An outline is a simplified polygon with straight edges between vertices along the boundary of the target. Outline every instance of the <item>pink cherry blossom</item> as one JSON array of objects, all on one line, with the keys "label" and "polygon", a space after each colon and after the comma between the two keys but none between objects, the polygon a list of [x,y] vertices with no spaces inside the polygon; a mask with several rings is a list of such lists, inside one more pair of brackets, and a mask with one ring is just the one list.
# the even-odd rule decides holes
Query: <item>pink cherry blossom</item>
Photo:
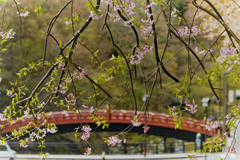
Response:
[{"label": "pink cherry blossom", "polygon": [[150,8],[150,7],[158,5],[159,4],[155,1],[153,1],[148,5],[145,7],[149,8]]},{"label": "pink cherry blossom", "polygon": [[51,129],[48,129],[48,132],[53,134],[57,132],[57,129],[53,128],[49,128]]},{"label": "pink cherry blossom", "polygon": [[199,54],[203,54],[204,55],[208,53],[212,53],[213,50],[212,49],[204,50],[199,50],[198,47],[195,47],[195,51]]},{"label": "pink cherry blossom", "polygon": [[59,69],[63,70],[64,64],[60,63],[59,62],[58,67]]},{"label": "pink cherry blossom", "polygon": [[106,79],[105,80],[105,81],[109,81],[113,79],[113,76],[111,76]]},{"label": "pink cherry blossom", "polygon": [[36,135],[36,138],[41,139],[42,139],[46,136],[46,132],[47,133],[45,128],[41,129],[38,129],[38,131]]},{"label": "pink cherry blossom", "polygon": [[81,137],[81,138],[83,141],[87,141],[90,137],[90,133],[88,132],[84,132]]},{"label": "pink cherry blossom", "polygon": [[1,35],[2,39],[6,39],[15,38],[13,36],[15,35],[15,31],[14,33],[12,28],[11,30],[10,28],[9,32],[3,33],[4,32],[0,32],[0,37]]},{"label": "pink cherry blossom", "polygon": [[197,107],[197,103],[196,105],[194,99],[192,102],[192,104],[191,104],[186,101],[185,103],[187,107],[185,107],[186,110],[193,114],[197,112],[198,111]]},{"label": "pink cherry blossom", "polygon": [[85,151],[84,155],[85,154],[86,155],[90,155],[92,150],[89,146]]},{"label": "pink cherry blossom", "polygon": [[124,22],[124,26],[129,27],[133,26],[132,25],[133,19],[132,18],[129,20]]},{"label": "pink cherry blossom", "polygon": [[70,19],[69,21],[65,21],[66,26],[67,25],[71,25],[72,23],[72,21]]},{"label": "pink cherry blossom", "polygon": [[208,131],[213,130],[219,127],[219,126],[218,122],[209,122],[206,126],[206,128]]},{"label": "pink cherry blossom", "polygon": [[218,144],[222,146],[226,144],[224,143],[223,139],[220,139],[220,140],[221,143]]},{"label": "pink cherry blossom", "polygon": [[85,132],[90,132],[92,130],[89,126],[85,125],[83,126],[82,126],[81,130]]},{"label": "pink cherry blossom", "polygon": [[141,121],[140,123],[138,119],[137,120],[133,121],[135,120],[131,120],[133,126],[135,127],[139,127],[141,125]]},{"label": "pink cherry blossom", "polygon": [[91,105],[90,110],[91,113],[94,112],[94,107],[92,106]]},{"label": "pink cherry blossom", "polygon": [[233,55],[236,51],[238,49],[231,47],[224,47],[226,48],[222,48],[220,51],[220,54],[226,57],[226,56],[230,56],[229,57]]},{"label": "pink cherry blossom", "polygon": [[6,119],[4,115],[5,114],[1,114],[0,112],[0,121],[5,121]]},{"label": "pink cherry blossom", "polygon": [[178,31],[179,36],[189,36],[190,32],[187,26],[180,28]]},{"label": "pink cherry blossom", "polygon": [[116,14],[108,12],[110,13],[108,13],[109,17],[111,17],[113,20],[113,22],[116,22],[120,20],[120,17]]},{"label": "pink cherry blossom", "polygon": [[78,78],[76,79],[81,80],[83,76],[83,74],[78,72],[79,71],[75,71],[70,75],[74,78]]},{"label": "pink cherry blossom", "polygon": [[67,83],[71,83],[72,81],[72,79],[70,78],[66,78],[64,82]]},{"label": "pink cherry blossom", "polygon": [[81,73],[81,74],[85,76],[86,75],[88,74],[87,70],[83,69]]},{"label": "pink cherry blossom", "polygon": [[7,95],[7,96],[11,97],[11,98],[15,96],[16,95],[14,95],[12,90],[8,90]]},{"label": "pink cherry blossom", "polygon": [[19,12],[16,13],[20,16],[23,17],[27,17],[28,16],[30,12],[28,11],[27,11],[23,13],[20,13],[20,15],[19,14]]},{"label": "pink cherry blossom", "polygon": [[84,108],[88,108],[88,106],[84,104],[82,104],[83,109]]},{"label": "pink cherry blossom", "polygon": [[92,130],[89,126],[85,125],[83,126],[82,126],[81,130],[84,132],[81,137],[82,140],[87,141],[90,137],[90,131]]},{"label": "pink cherry blossom", "polygon": [[174,105],[171,110],[171,112],[173,116],[176,115],[177,115],[176,107]]},{"label": "pink cherry blossom", "polygon": [[67,96],[67,98],[65,97],[66,102],[70,105],[74,106],[76,103],[76,99],[74,95],[72,94],[74,93],[69,93]]},{"label": "pink cherry blossom", "polygon": [[33,132],[29,135],[29,137],[31,141],[35,141],[36,134],[37,133]]},{"label": "pink cherry blossom", "polygon": [[224,138],[225,136],[227,139],[228,135],[228,132],[225,132],[224,134]]},{"label": "pink cherry blossom", "polygon": [[144,133],[147,133],[150,128],[149,126],[144,126]]},{"label": "pink cherry blossom", "polygon": [[191,30],[192,33],[191,34],[192,37],[195,36],[202,34],[202,30],[197,26],[193,26]]},{"label": "pink cherry blossom", "polygon": [[113,10],[116,11],[121,11],[122,13],[122,10],[120,6],[118,5],[114,5]]},{"label": "pink cherry blossom", "polygon": [[94,12],[95,11],[90,11],[90,17],[94,20],[98,20],[104,15],[99,15]]},{"label": "pink cherry blossom", "polygon": [[177,17],[176,11],[177,11],[175,7],[171,13],[171,17]]},{"label": "pink cherry blossom", "polygon": [[40,109],[41,109],[45,106],[45,102],[43,102],[38,106],[36,107]]},{"label": "pink cherry blossom", "polygon": [[140,63],[142,58],[144,58],[144,55],[147,53],[152,51],[153,50],[153,46],[151,45],[144,45],[143,47],[139,48],[136,49],[136,53],[135,55],[131,55],[130,58],[130,63],[133,64],[138,64]]},{"label": "pink cherry blossom", "polygon": [[111,6],[115,5],[114,4],[114,0],[104,0],[105,3]]},{"label": "pink cherry blossom", "polygon": [[23,110],[24,116],[28,116],[29,110],[25,110],[24,112]]},{"label": "pink cherry blossom", "polygon": [[58,92],[64,94],[65,94],[67,90],[67,87],[61,84],[60,83]]},{"label": "pink cherry blossom", "polygon": [[189,36],[189,35],[192,37],[202,34],[202,33],[201,29],[197,26],[193,26],[191,30],[191,35],[190,35],[190,31],[188,27],[186,26],[183,27],[178,30],[179,37],[180,36]]},{"label": "pink cherry blossom", "polygon": [[124,10],[128,15],[132,15],[136,13],[134,10],[136,6],[136,3],[132,1],[128,3],[127,4],[124,8]]},{"label": "pink cherry blossom", "polygon": [[108,146],[114,146],[118,143],[121,143],[122,141],[123,140],[119,140],[116,136],[111,136],[113,137],[108,137],[110,138],[106,141],[104,141],[108,143]]},{"label": "pink cherry blossom", "polygon": [[228,120],[232,117],[228,114],[226,116],[227,121]]},{"label": "pink cherry blossom", "polygon": [[228,152],[231,153],[236,153],[236,151],[235,147],[228,147]]},{"label": "pink cherry blossom", "polygon": [[149,46],[150,45],[145,45],[141,48],[143,49],[145,53],[150,52],[152,52],[153,48],[153,45]]},{"label": "pink cherry blossom", "polygon": [[141,36],[145,38],[149,37],[147,36],[152,36],[153,32],[152,27],[153,22],[149,19],[147,20],[142,19],[141,21],[144,23],[141,25]]},{"label": "pink cherry blossom", "polygon": [[130,63],[133,64],[139,64],[140,63],[142,58],[141,59],[141,54],[136,54],[131,56],[130,57]]},{"label": "pink cherry blossom", "polygon": [[20,147],[27,148],[29,146],[26,144],[22,143],[21,142]]}]

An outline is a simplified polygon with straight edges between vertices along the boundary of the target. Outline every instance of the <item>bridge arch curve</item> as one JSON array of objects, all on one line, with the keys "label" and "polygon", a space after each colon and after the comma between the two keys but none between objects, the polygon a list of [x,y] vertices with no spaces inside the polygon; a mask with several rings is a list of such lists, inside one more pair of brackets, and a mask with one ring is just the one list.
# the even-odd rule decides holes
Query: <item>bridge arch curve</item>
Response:
[{"label": "bridge arch curve", "polygon": [[[130,110],[114,110],[110,111],[110,110],[105,109],[103,110],[99,110],[95,112],[95,116],[101,116],[103,120],[107,120],[107,123],[110,123],[110,127],[103,130],[101,127],[97,127],[91,119],[91,112],[88,110],[82,110],[80,114],[76,113],[72,111],[68,111],[54,112],[48,114],[50,115],[47,119],[47,123],[55,123],[58,127],[59,133],[67,132],[72,131],[79,126],[80,123],[85,124],[90,124],[94,131],[102,132],[103,131],[121,131],[131,124],[131,120],[133,119],[134,111]],[[198,132],[204,135],[206,133],[205,122],[203,121],[196,120],[189,118],[183,118],[182,129],[175,129],[174,121],[172,116],[166,114],[149,112],[148,119],[148,125],[150,126],[149,134],[166,137],[172,137],[188,141],[195,141],[195,136]],[[8,124],[3,127],[2,133],[8,133],[15,129],[17,130],[22,127],[28,124],[32,119],[24,119],[18,121],[12,125]],[[143,126],[138,127],[133,127],[130,132],[143,133]],[[144,113],[139,113],[140,121],[143,125],[145,122]],[[207,131],[207,135],[212,135],[211,131]]]}]

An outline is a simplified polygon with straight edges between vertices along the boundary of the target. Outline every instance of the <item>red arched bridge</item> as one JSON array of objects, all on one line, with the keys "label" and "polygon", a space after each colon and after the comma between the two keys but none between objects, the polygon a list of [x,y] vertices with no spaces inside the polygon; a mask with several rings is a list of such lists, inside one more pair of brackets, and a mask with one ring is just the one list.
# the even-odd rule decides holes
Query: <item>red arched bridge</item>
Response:
[{"label": "red arched bridge", "polygon": [[[51,112],[49,117],[47,119],[47,123],[55,123],[58,127],[58,132],[68,132],[75,130],[73,129],[78,127],[80,123],[85,124],[90,124],[94,131],[122,131],[133,122],[130,121],[133,120],[134,111],[126,110],[113,110],[111,111],[106,109],[104,110],[99,110],[95,112],[95,116],[101,116],[103,120],[107,120],[110,125],[109,127],[104,129],[104,130],[100,127],[96,127],[95,123],[91,119],[91,112],[87,110],[82,110],[80,115],[71,111]],[[172,116],[166,114],[149,112],[147,115],[147,122],[150,127],[148,134],[157,135],[167,137],[172,137],[189,141],[195,141],[195,134],[200,133],[203,135],[207,133],[208,136],[212,135],[212,131],[206,131],[205,121],[196,120],[189,118],[183,118],[183,122],[180,129],[175,129],[174,121]],[[26,119],[20,120],[13,124],[6,124],[1,131],[4,135],[4,133],[8,133],[15,129],[17,130],[21,127],[25,126],[33,119],[29,118],[24,118]],[[143,129],[141,125],[140,127],[133,127],[130,132],[136,132],[143,133]],[[144,125],[146,120],[144,113],[139,113],[140,121]]]}]

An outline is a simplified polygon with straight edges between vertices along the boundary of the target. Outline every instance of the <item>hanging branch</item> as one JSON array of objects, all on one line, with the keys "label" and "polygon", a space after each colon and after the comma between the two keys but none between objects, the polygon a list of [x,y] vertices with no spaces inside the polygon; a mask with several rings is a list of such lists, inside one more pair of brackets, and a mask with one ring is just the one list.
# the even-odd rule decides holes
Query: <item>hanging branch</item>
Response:
[{"label": "hanging branch", "polygon": [[[91,78],[87,75],[84,75],[91,83],[95,85],[100,89],[110,98],[112,98],[112,96],[104,89]],[[77,63],[72,62],[72,60],[71,59],[66,57],[62,54],[61,56],[64,58],[65,62],[69,63],[76,69],[81,73],[82,71],[81,67],[76,64]]]},{"label": "hanging branch", "polygon": [[[93,17],[89,17],[88,19],[79,31],[77,31],[77,33],[65,46],[60,49],[60,51],[59,55],[64,53],[63,52],[72,42],[71,50],[69,52],[69,59],[71,59],[74,52],[73,50],[74,50],[77,43],[77,40],[82,32],[86,29],[93,19],[91,18]],[[62,77],[64,76],[65,72],[65,68],[67,67],[68,63],[67,61],[66,61],[63,68],[61,75],[59,79],[59,81],[57,89],[59,90],[61,82],[62,82]],[[99,9],[101,0],[97,0],[96,10]],[[56,94],[57,97],[58,93],[58,91]]]},{"label": "hanging branch", "polygon": [[60,10],[52,19],[50,22],[48,27],[46,36],[45,41],[45,45],[43,55],[43,65],[44,67],[44,63],[46,56],[48,41],[48,36],[51,35],[51,31],[54,25],[58,18],[64,10],[72,1],[73,0],[71,0],[67,2]]},{"label": "hanging branch", "polygon": [[[158,68],[161,67],[165,74],[175,81],[175,82],[179,82],[179,80],[173,76],[168,72],[163,64],[160,60],[158,51],[158,47],[157,36],[155,25],[152,11],[151,7],[150,5],[148,9],[149,11],[151,16],[150,17],[152,24],[153,36],[154,40],[155,54],[157,64]],[[151,1],[147,0],[147,5],[151,4],[150,3],[150,2]]]},{"label": "hanging branch", "polygon": [[[206,75],[207,73],[207,71],[205,67],[202,62],[197,55],[192,49],[190,46],[188,46],[186,42],[176,33],[176,28],[174,32],[171,28],[171,34],[172,32],[179,41],[180,39],[180,41],[193,55],[197,60],[199,64],[200,64],[202,68],[205,73]],[[212,91],[217,98],[218,100],[219,98],[216,92],[215,91],[215,90],[210,79],[209,78],[208,76],[208,82]],[[170,26],[174,28],[172,25]]]},{"label": "hanging branch", "polygon": [[105,18],[105,22],[104,24],[107,28],[111,38],[112,44],[121,54],[123,57],[127,65],[128,70],[129,72],[129,76],[131,84],[131,89],[133,96],[135,107],[135,115],[137,115],[137,111],[138,109],[137,104],[136,97],[134,89],[133,82],[132,73],[130,68],[129,63],[126,57],[123,52],[118,46],[115,42],[111,31],[109,25],[108,27],[107,18],[108,20],[109,5],[108,6],[107,12]]}]

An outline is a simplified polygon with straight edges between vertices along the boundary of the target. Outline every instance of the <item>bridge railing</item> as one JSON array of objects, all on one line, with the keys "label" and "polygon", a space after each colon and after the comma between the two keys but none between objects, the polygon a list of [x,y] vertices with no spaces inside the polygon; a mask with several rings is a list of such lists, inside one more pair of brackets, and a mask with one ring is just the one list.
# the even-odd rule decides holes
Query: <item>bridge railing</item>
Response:
[{"label": "bridge railing", "polygon": [[[154,154],[173,153],[190,153],[195,151],[195,143],[193,142],[187,142],[180,140],[176,140],[178,141],[164,143],[164,141],[156,142],[148,143],[150,142],[144,143],[120,143],[113,147],[108,147],[106,143],[92,143],[90,144],[94,147],[92,149],[92,153],[95,154],[101,155],[103,151],[106,155],[124,155],[128,154],[135,155],[144,155],[142,154],[150,155]],[[46,142],[45,144],[46,148],[42,151],[52,154],[71,154],[80,155],[84,154],[85,150],[89,145],[88,143],[78,142],[80,143],[74,142]],[[38,142],[31,142],[27,148],[25,148],[19,147],[19,142],[8,142],[12,149],[16,151],[19,154],[37,154],[41,151],[40,150]],[[220,151],[219,149],[218,152]]]},{"label": "bridge railing", "polygon": [[[82,110],[80,117],[78,113],[74,113],[71,111],[65,111],[48,113],[51,115],[47,118],[47,122],[51,123],[55,123],[57,125],[80,124],[80,123],[87,124],[96,123],[91,120],[91,112],[88,110]],[[131,120],[133,119],[134,111],[126,110],[113,110],[111,111],[107,109],[103,110],[99,110],[95,112],[95,115],[100,116],[108,121],[108,123],[125,124],[131,124]],[[160,113],[155,113],[149,112],[149,114],[147,117],[149,126],[161,127],[170,128],[174,129],[175,127],[173,117],[169,115]],[[182,124],[182,130],[189,132],[205,134],[206,130],[204,121],[201,121],[188,118],[183,118],[184,122]],[[6,133],[10,132],[15,129],[18,130],[19,128],[24,126],[28,124],[32,119],[33,118],[25,118],[25,119],[17,121],[16,123],[12,124],[5,124],[5,125],[2,130],[2,133]],[[140,115],[140,122],[145,123],[145,117],[143,112],[140,112],[139,117]],[[212,132],[207,130],[207,134],[211,136]],[[41,120],[38,124],[42,124]],[[216,133],[216,130],[213,131]]]},{"label": "bridge railing", "polygon": [[[151,154],[170,153],[183,153],[185,152],[185,148],[184,141],[180,142],[173,142],[164,144],[164,142],[160,141],[162,142],[144,143],[125,143],[117,144],[116,146],[112,147],[108,147],[106,143],[94,143],[90,144],[92,145],[94,149],[92,149],[93,154],[102,154],[102,152],[106,152],[104,153],[109,155],[116,154],[130,154],[141,155],[145,153],[149,155]],[[66,142],[47,142],[45,143],[46,149],[45,147],[44,152],[47,152],[51,154],[84,154],[86,148],[90,145],[86,143]],[[41,151],[40,150],[38,146],[39,144],[36,142],[31,142],[27,148],[23,148],[19,147],[19,143],[17,142],[8,142],[12,149],[16,151],[19,154],[37,154]],[[192,148],[192,151],[194,151],[194,148]]]}]

